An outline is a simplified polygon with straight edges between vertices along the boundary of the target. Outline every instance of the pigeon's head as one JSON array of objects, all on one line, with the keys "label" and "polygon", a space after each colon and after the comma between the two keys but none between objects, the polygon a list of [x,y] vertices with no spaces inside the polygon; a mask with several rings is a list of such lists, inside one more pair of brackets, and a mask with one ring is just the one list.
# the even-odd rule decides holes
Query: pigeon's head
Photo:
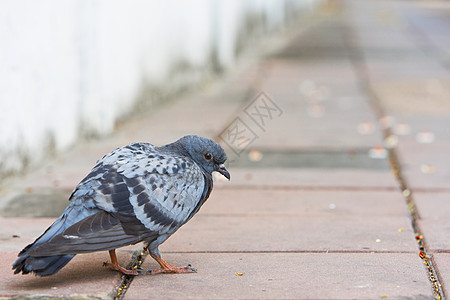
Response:
[{"label": "pigeon's head", "polygon": [[225,152],[221,146],[217,143],[210,139],[194,135],[183,136],[179,141],[195,162],[199,165],[206,171],[210,174],[215,171],[219,172],[229,180],[230,178],[230,174],[225,167],[224,164],[227,158]]}]

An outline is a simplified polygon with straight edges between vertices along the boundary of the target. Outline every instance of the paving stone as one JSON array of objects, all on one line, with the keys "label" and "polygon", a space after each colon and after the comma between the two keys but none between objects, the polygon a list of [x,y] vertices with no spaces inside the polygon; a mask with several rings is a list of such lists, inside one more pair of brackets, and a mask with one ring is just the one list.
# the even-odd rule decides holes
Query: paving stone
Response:
[{"label": "paving stone", "polygon": [[434,220],[440,222],[444,222],[449,218],[447,218],[450,213],[450,207],[447,205],[449,200],[449,194],[446,192],[414,192],[413,196],[417,207],[417,209],[420,215],[421,219],[426,220]]},{"label": "paving stone", "polygon": [[[450,189],[450,161],[448,155],[450,148],[449,130],[450,126],[450,114],[449,117],[436,117],[431,118],[417,117],[397,117],[401,122],[411,127],[411,133],[406,136],[400,136],[399,140],[398,151],[402,166],[402,171],[408,183],[412,190],[435,189]],[[428,143],[422,143],[418,142],[421,135],[429,135]]]},{"label": "paving stone", "polygon": [[289,149],[291,150],[253,148],[252,150],[243,152],[238,156],[234,156],[230,157],[229,168],[266,169],[308,169],[312,168],[319,169],[328,169],[332,170],[337,169],[365,170],[380,171],[390,171],[390,166],[387,159],[375,159],[370,156],[370,149],[337,150],[317,149]]},{"label": "paving stone", "polygon": [[62,213],[69,203],[67,199],[71,196],[72,190],[51,189],[33,190],[33,192],[12,194],[9,201],[0,211],[0,217],[20,217],[24,218],[29,217],[59,217]]},{"label": "paving stone", "polygon": [[232,215],[265,216],[272,216],[295,215],[301,216],[310,214],[332,216],[407,216],[408,212],[403,198],[399,192],[395,191],[371,190],[323,190],[319,189],[313,190],[303,190],[275,189],[255,190],[251,188],[249,189],[218,189],[213,191],[210,197],[200,211],[200,215],[215,215],[228,216]]},{"label": "paving stone", "polygon": [[0,251],[17,251],[17,253],[27,245],[32,242],[46,230],[57,218],[0,218],[0,228],[3,228],[0,232]]},{"label": "paving stone", "polygon": [[420,219],[418,222],[425,238],[426,243],[429,249],[433,251],[450,251],[450,243],[447,237],[449,236],[450,232],[450,223],[446,220],[442,220],[440,221],[436,219],[428,218],[430,219]]},{"label": "paving stone", "polygon": [[420,218],[418,221],[426,240],[427,246],[433,251],[450,251],[450,240],[446,237],[450,236],[450,221],[448,217],[450,213],[449,200],[449,193],[440,192],[415,192],[413,195]]},{"label": "paving stone", "polygon": [[449,86],[450,82],[449,74],[444,74],[447,76],[438,76],[434,73],[433,76],[421,78],[407,78],[403,77],[399,79],[375,83],[373,87],[384,108],[388,113],[408,118],[413,120],[412,116],[418,116],[419,120],[424,116],[435,117],[428,121],[428,125],[431,125],[441,118],[450,115],[450,105],[446,97],[450,92]]},{"label": "paving stone", "polygon": [[450,232],[450,225],[448,221],[440,222],[435,220],[431,220],[419,220],[419,224],[425,239],[425,241],[429,249],[433,251],[440,251],[444,250],[448,251],[450,248],[450,243],[447,237],[449,236]]},{"label": "paving stone", "polygon": [[342,169],[316,169],[312,168],[294,169],[281,169],[277,168],[265,169],[243,169],[230,167],[231,179],[229,182],[220,178],[215,184],[219,188],[234,188],[251,187],[255,189],[269,187],[283,187],[288,189],[295,187],[320,188],[351,189],[360,189],[367,188],[397,190],[398,185],[393,174],[389,171],[382,171]]},{"label": "paving stone", "polygon": [[[314,253],[250,253],[171,253],[164,256],[171,264],[183,266],[189,263],[198,268],[198,273],[194,274],[157,275],[153,276],[149,275],[135,278],[131,287],[125,295],[125,299],[184,299],[350,299],[379,299],[384,296],[393,299],[408,297],[419,299],[432,297],[432,292],[421,261],[416,254],[401,253],[397,254],[343,253],[318,254]],[[144,269],[157,268],[156,263],[147,257],[144,264]]]},{"label": "paving stone", "polygon": [[161,246],[161,250],[166,251],[319,251],[398,251],[417,252],[417,246],[408,216],[395,217],[391,216],[355,216],[345,215],[337,216],[331,213],[322,215],[278,215],[273,216],[263,215],[224,216],[216,215],[198,215],[182,228]]},{"label": "paving stone", "polygon": [[449,296],[450,290],[450,253],[435,253],[434,255],[433,253],[435,264],[438,270],[441,283],[442,286],[445,294]]},{"label": "paving stone", "polygon": [[[110,260],[107,252],[101,252],[90,254],[77,255],[68,265],[52,276],[44,277],[37,277],[33,275],[14,275],[11,269],[11,265],[17,257],[17,252],[9,252],[1,251],[0,260],[0,292],[0,296],[33,295],[49,295],[58,296],[85,295],[96,296],[106,298],[119,283],[121,277],[117,272],[102,266],[102,262]],[[119,261],[127,263],[131,255],[126,252],[118,252]]]}]

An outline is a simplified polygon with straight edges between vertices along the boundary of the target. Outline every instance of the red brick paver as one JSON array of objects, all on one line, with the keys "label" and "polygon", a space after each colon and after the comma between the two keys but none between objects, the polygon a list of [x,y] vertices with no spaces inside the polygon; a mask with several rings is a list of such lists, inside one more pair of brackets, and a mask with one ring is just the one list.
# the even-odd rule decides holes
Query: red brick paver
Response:
[{"label": "red brick paver", "polygon": [[[384,296],[391,298],[402,296],[407,297],[416,297],[422,295],[430,296],[430,288],[427,280],[423,275],[423,268],[417,256],[412,254],[327,253],[227,253],[189,254],[167,254],[166,258],[175,264],[184,264],[188,261],[200,269],[194,277],[193,274],[139,277],[134,280],[132,287],[126,294],[126,299],[165,299],[169,298],[184,299],[228,299],[232,298],[249,299],[378,299]],[[155,268],[156,264],[145,262],[144,268]]]}]

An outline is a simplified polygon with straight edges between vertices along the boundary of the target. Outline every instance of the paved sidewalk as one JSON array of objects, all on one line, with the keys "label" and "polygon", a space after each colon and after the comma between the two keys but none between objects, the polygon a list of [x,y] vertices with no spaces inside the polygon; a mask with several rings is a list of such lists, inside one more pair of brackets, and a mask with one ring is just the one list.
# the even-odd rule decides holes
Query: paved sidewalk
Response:
[{"label": "paved sidewalk", "polygon": [[[122,126],[114,136],[100,141],[79,145],[43,168],[24,176],[3,182],[0,191],[0,299],[20,295],[43,295],[109,299],[119,294],[125,299],[229,299],[426,299],[450,295],[450,114],[450,4],[445,2],[369,1],[328,1],[310,22],[288,39],[283,47],[252,63],[220,83],[167,104]],[[199,270],[197,274],[138,276],[121,289],[123,277],[101,265],[109,258],[106,252],[79,255],[57,274],[43,278],[13,275],[11,265],[19,251],[50,225],[64,208],[71,191],[102,155],[119,146],[136,141],[147,141],[160,145],[174,140],[187,133],[214,137],[224,145],[229,156],[231,182],[216,179],[215,188],[209,200],[194,218],[161,246],[162,255],[173,265],[193,264]],[[138,246],[129,246],[118,251],[121,264],[127,265]],[[143,269],[156,268],[156,263],[148,256],[143,263]]]}]

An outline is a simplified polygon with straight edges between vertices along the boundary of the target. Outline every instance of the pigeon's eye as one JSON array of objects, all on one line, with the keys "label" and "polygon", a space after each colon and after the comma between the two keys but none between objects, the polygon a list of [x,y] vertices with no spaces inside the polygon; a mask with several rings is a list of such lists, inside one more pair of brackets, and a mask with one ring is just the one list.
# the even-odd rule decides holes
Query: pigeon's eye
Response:
[{"label": "pigeon's eye", "polygon": [[211,153],[206,153],[205,155],[204,153],[204,158],[208,161],[212,160],[213,156]]}]

